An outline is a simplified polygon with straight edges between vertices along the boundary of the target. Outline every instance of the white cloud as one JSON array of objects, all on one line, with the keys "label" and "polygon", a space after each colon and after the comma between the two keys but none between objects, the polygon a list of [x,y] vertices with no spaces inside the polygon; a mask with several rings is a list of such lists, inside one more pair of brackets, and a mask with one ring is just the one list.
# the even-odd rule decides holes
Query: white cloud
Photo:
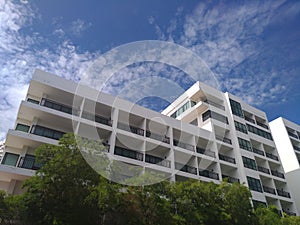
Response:
[{"label": "white cloud", "polygon": [[[55,50],[46,47],[37,49],[33,46],[42,42],[44,37],[34,33],[30,36],[23,34],[20,30],[24,25],[30,23],[33,19],[37,19],[37,13],[32,10],[28,4],[20,4],[7,0],[0,0],[0,90],[0,112],[1,116],[0,131],[0,140],[4,139],[8,129],[13,127],[20,101],[25,98],[26,93],[30,79],[35,69],[38,68],[64,77],[68,79],[78,80],[80,77],[99,54],[98,52],[93,53],[87,52],[83,52],[79,53],[76,47],[70,41],[66,40],[59,44]],[[78,30],[82,31],[83,27]]]},{"label": "white cloud", "polygon": [[88,23],[80,19],[76,19],[78,20],[73,21],[71,25],[71,31],[73,34],[78,36],[81,35],[82,32],[86,30],[90,27],[91,27],[92,24],[90,23]]}]

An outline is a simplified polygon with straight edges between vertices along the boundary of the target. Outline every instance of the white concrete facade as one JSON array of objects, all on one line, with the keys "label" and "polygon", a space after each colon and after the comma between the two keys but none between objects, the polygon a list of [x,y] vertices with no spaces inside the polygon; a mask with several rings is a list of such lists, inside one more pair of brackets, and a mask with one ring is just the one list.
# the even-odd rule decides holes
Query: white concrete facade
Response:
[{"label": "white concrete facade", "polygon": [[286,178],[292,194],[294,198],[298,211],[299,211],[300,207],[300,184],[299,180],[300,176],[300,127],[299,125],[281,117],[280,117],[270,122],[270,126],[279,155],[281,159],[282,164],[286,174]]},{"label": "white concrete facade", "polygon": [[[94,129],[109,147],[108,154],[125,163],[132,165],[138,165],[145,170],[153,170],[165,173],[168,180],[173,181],[180,181],[189,178],[203,181],[219,183],[226,178],[231,182],[238,182],[243,183],[250,188],[254,203],[275,204],[279,210],[292,214],[298,214],[293,198],[289,192],[283,170],[269,127],[268,121],[265,113],[243,102],[238,98],[228,93],[223,93],[200,82],[196,83],[161,113],[156,112],[115,97],[87,87],[78,88],[78,84],[36,69],[29,88],[26,98],[21,104],[14,129],[9,130],[6,140],[6,147],[0,167],[0,188],[14,194],[20,193],[20,185],[24,179],[32,175],[39,166],[34,163],[34,150],[42,143],[57,144],[57,140],[63,133],[72,132],[88,138],[96,138],[90,131]],[[124,176],[131,176],[125,172]]]}]

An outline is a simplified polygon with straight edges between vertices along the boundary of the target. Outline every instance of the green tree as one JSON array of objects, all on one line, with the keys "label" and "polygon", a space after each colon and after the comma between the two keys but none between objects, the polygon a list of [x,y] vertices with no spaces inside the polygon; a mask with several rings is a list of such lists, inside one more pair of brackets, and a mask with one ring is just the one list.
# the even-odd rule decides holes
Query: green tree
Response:
[{"label": "green tree", "polygon": [[[97,206],[97,200],[92,201],[90,195],[92,191],[100,182],[100,177],[86,162],[82,156],[77,143],[73,134],[66,134],[59,142],[58,146],[50,145],[41,145],[36,151],[36,159],[44,166],[38,171],[36,175],[25,181],[24,186],[27,190],[24,194],[23,199],[28,221],[37,224],[62,224],[66,225],[87,224],[100,224],[99,215],[99,209]],[[93,142],[94,151],[103,151],[104,147],[100,142]],[[80,139],[83,141],[92,141]]]},{"label": "green tree", "polygon": [[259,225],[280,225],[280,216],[279,216],[277,208],[274,206],[271,206],[267,207],[259,207],[255,210],[255,214],[257,215],[259,223]]}]

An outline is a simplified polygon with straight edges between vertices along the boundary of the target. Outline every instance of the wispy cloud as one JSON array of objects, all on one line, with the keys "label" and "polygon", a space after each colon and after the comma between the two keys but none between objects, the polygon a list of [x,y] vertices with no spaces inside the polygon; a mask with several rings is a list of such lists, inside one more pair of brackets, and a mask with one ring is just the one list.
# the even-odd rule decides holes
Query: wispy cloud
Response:
[{"label": "wispy cloud", "polygon": [[82,34],[82,32],[86,30],[90,27],[91,27],[92,24],[84,21],[85,20],[80,19],[76,19],[78,20],[73,21],[71,25],[71,28],[70,29],[73,34],[78,36]]},{"label": "wispy cloud", "polygon": [[[288,49],[293,50],[293,46],[286,43],[285,49],[281,48],[281,54],[278,52],[279,46],[273,46],[265,40],[267,29],[283,18],[288,21],[300,12],[299,4],[278,0],[280,1],[262,1],[264,2],[252,1],[244,2],[239,4],[227,3],[220,1],[207,2],[199,4],[192,13],[186,16],[183,23],[179,23],[182,17],[175,16],[170,22],[170,26],[162,32],[161,28],[158,37],[169,41],[173,41],[191,49],[202,58],[216,75],[221,85],[222,91],[228,91],[237,95],[250,104],[261,105],[268,103],[283,101],[283,96],[287,96],[289,90],[286,88],[292,79],[283,77],[283,74],[288,74],[295,77],[295,72],[288,64],[283,68],[278,66],[283,64],[281,60],[286,60],[284,55]],[[159,26],[155,21],[151,21],[155,27]],[[276,47],[277,52],[272,48]]]},{"label": "wispy cloud", "polygon": [[[39,68],[66,78],[78,81],[81,76],[93,62],[93,60],[99,56],[99,52],[92,53],[90,52],[79,52],[71,41],[65,40],[58,44],[56,50],[40,44],[46,42],[45,37],[35,34],[28,36],[21,31],[23,27],[34,19],[37,19],[38,14],[31,9],[28,4],[17,3],[7,0],[0,0],[0,90],[0,111],[1,115],[0,132],[0,141],[4,138],[8,128],[12,128],[16,117],[20,101],[25,97],[30,79],[35,69]],[[44,47],[36,48],[37,45]],[[82,30],[82,27],[76,31]]]}]

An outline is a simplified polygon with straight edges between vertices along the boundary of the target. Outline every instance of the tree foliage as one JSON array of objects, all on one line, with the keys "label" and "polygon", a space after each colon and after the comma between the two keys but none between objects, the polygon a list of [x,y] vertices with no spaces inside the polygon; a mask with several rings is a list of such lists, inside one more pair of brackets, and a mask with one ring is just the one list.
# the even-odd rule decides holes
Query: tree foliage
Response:
[{"label": "tree foliage", "polygon": [[[250,203],[251,193],[245,186],[237,183],[231,184],[224,182],[220,185],[191,180],[171,183],[166,181],[146,186],[135,186],[146,179],[155,179],[151,173],[143,173],[140,177],[132,178],[127,182],[134,186],[127,186],[114,183],[104,178],[94,171],[95,167],[102,169],[109,165],[109,160],[102,156],[100,161],[94,157],[103,154],[104,147],[101,143],[80,139],[86,149],[85,153],[80,152],[74,134],[67,134],[60,141],[58,146],[48,145],[42,145],[36,151],[37,160],[44,165],[36,174],[24,183],[25,193],[18,196],[9,196],[0,191],[0,224],[47,225],[80,225],[84,224],[115,225],[131,224],[148,225],[211,225],[215,224],[224,225],[300,225],[299,217],[290,217],[280,218],[276,208],[259,208],[254,211]],[[87,164],[86,160],[95,163],[94,169]]]}]

